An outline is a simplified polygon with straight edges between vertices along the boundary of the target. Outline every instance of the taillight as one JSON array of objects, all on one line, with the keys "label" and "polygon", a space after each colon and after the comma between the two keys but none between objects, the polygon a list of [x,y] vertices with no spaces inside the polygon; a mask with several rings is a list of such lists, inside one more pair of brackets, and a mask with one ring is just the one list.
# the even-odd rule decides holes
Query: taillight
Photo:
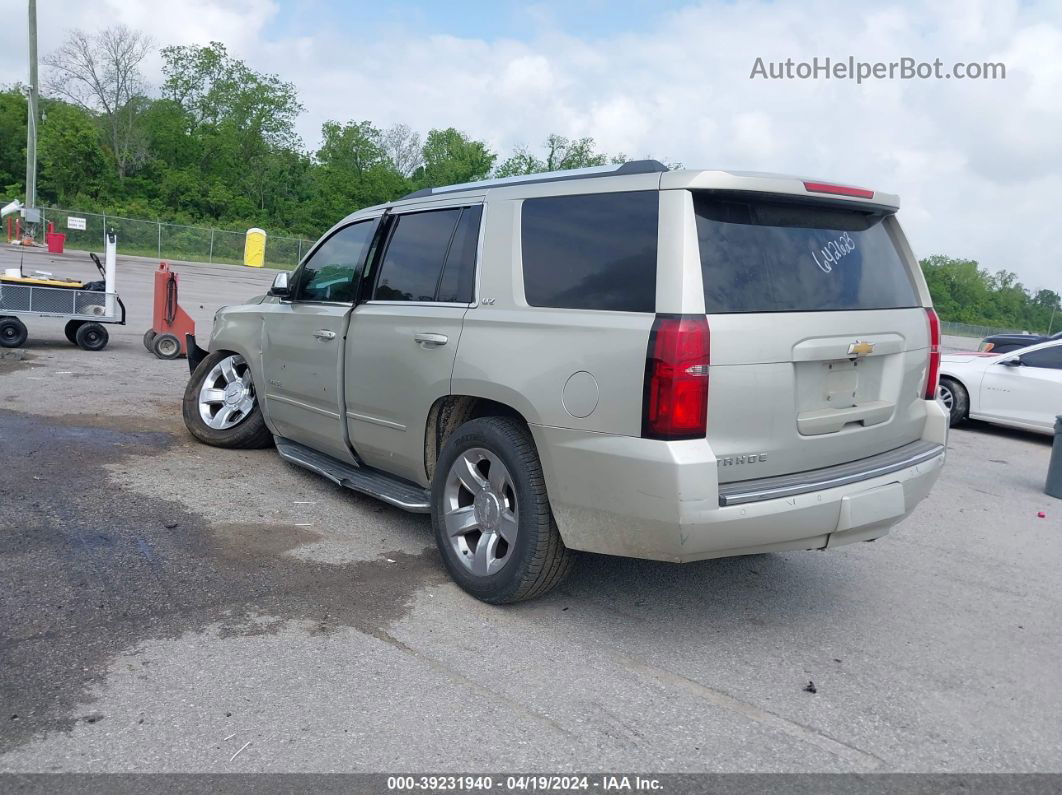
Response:
[{"label": "taillight", "polygon": [[928,321],[930,341],[926,388],[924,396],[925,400],[932,400],[936,398],[940,365],[940,348],[941,338],[939,317],[931,307],[926,309]]},{"label": "taillight", "polygon": [[710,354],[710,336],[707,318],[703,315],[658,315],[651,330],[647,353],[644,389],[642,435],[647,438],[670,440],[702,438],[706,435]]}]

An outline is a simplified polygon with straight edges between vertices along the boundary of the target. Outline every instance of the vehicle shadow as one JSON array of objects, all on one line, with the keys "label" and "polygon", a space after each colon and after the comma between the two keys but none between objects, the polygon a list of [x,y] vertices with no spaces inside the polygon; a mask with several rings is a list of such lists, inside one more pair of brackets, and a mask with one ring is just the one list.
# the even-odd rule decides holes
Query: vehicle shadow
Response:
[{"label": "vehicle shadow", "polygon": [[[28,351],[80,351],[80,349],[65,338],[62,326],[38,329],[30,325],[28,338],[20,347]],[[133,349],[133,341],[124,338],[116,334],[113,328],[108,327],[109,341],[103,352],[119,349]],[[81,351],[87,354],[97,353],[90,351]]]},{"label": "vehicle shadow", "polygon": [[1051,447],[1053,440],[1053,436],[1026,430],[999,425],[978,420],[967,419],[961,424],[951,428],[951,432],[978,434],[990,437],[992,436],[1020,441],[1032,442],[1042,446]]},{"label": "vehicle shadow", "polygon": [[806,620],[819,624],[836,606],[861,601],[867,591],[851,563],[831,553],[828,557],[809,551],[714,559],[681,564],[582,553],[571,577],[552,599],[590,603],[622,616],[627,621],[651,621],[663,632],[684,633],[696,627],[712,627],[715,632],[730,626],[799,624]]},{"label": "vehicle shadow", "polygon": [[[868,599],[864,566],[843,553],[810,550],[742,556],[678,563],[579,552],[571,574],[557,589],[537,599],[490,609],[517,613],[572,609],[594,624],[603,612],[622,619],[624,624],[652,621],[661,632],[680,631],[692,624],[719,627],[738,621],[755,624],[798,623],[805,619],[818,623],[836,606]],[[357,500],[388,524],[398,546],[436,545],[430,517],[411,514],[335,485],[334,495],[345,500]],[[291,474],[309,489],[321,479],[290,464]],[[441,559],[433,555],[441,574],[445,574]]]}]

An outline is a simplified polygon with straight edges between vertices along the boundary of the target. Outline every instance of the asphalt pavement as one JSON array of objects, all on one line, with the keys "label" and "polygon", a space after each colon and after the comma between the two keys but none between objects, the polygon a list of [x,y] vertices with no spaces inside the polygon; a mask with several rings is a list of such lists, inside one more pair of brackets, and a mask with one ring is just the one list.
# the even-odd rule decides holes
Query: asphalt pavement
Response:
[{"label": "asphalt pavement", "polygon": [[[948,463],[931,497],[885,539],[824,552],[797,552],[677,565],[584,555],[571,581],[543,600],[502,608],[477,603],[450,582],[434,548],[428,521],[343,489],[283,462],[274,451],[221,451],[196,444],[183,428],[178,404],[188,375],[185,361],[158,361],[140,341],[150,322],[153,261],[119,257],[119,288],[130,314],[102,353],[83,352],[65,341],[61,322],[31,318],[24,358],[0,362],[0,771],[422,771],[1062,771],[1062,503],[1042,494],[1050,438],[974,424],[951,432]],[[215,308],[262,293],[273,276],[268,270],[179,264],[182,302],[206,336]],[[90,277],[87,257],[30,252],[25,267]],[[2,250],[0,267],[11,267],[19,251]]]}]

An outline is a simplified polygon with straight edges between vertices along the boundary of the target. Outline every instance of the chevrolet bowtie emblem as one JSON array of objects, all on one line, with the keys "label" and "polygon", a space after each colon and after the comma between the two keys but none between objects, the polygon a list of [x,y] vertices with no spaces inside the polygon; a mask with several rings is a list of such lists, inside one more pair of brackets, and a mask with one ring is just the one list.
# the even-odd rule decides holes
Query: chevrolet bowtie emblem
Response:
[{"label": "chevrolet bowtie emblem", "polygon": [[873,343],[858,340],[855,342],[850,344],[848,350],[848,355],[864,356],[872,353],[875,347]]}]

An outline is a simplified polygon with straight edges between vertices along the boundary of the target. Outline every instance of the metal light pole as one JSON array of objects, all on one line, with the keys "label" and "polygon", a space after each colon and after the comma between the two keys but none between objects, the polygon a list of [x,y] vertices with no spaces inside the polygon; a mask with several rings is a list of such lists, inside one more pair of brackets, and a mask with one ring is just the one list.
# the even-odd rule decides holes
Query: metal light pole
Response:
[{"label": "metal light pole", "polygon": [[28,0],[29,65],[30,69],[30,88],[28,101],[27,139],[26,154],[26,208],[36,208],[36,177],[37,155],[36,151],[38,108],[38,81],[36,0]]}]

